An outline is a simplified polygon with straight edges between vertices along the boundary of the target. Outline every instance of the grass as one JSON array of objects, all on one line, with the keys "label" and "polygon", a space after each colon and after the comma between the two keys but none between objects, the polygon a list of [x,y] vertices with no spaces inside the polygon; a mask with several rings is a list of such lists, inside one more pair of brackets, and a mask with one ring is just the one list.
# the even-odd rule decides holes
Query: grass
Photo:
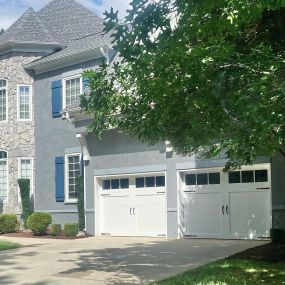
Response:
[{"label": "grass", "polygon": [[12,249],[20,247],[20,245],[16,243],[13,243],[5,241],[0,241],[0,251]]},{"label": "grass", "polygon": [[280,262],[278,263],[273,263],[249,260],[232,259],[234,260],[224,260],[215,262],[186,272],[171,278],[154,283],[151,285],[263,285],[281,285],[285,284],[285,263]]}]

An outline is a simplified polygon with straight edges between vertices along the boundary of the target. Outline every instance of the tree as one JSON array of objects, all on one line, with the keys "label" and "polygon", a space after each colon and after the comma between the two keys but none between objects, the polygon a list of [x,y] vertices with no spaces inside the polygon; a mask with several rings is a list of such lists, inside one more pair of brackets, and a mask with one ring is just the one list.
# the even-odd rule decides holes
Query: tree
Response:
[{"label": "tree", "polygon": [[89,71],[84,74],[89,78],[90,94],[81,98],[81,104],[84,112],[94,115],[89,130],[94,132],[99,136],[111,126],[151,144],[162,141],[170,141],[175,151],[183,156],[198,153],[211,158],[224,150],[229,160],[228,169],[253,162],[257,156],[272,156],[283,149],[285,137],[285,28],[285,1],[253,0],[162,0],[158,1],[146,0],[133,0],[131,7],[123,22],[119,21],[116,13],[112,10],[106,14],[105,31],[112,32],[114,49],[118,51],[119,59],[111,68],[105,65],[94,71]]}]

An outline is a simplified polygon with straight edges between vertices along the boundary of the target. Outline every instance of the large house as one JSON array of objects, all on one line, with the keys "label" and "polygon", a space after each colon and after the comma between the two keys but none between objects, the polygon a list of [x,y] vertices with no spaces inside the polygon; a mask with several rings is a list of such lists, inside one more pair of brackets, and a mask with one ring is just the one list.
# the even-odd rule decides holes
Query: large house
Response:
[{"label": "large house", "polygon": [[52,0],[37,13],[31,8],[0,37],[0,197],[4,203],[4,211],[20,213],[17,177],[31,178],[34,196],[35,210],[52,213],[53,223],[77,222],[78,218],[77,212],[75,178],[80,175],[84,176],[86,231],[94,235],[179,237],[242,238],[256,239],[269,237],[270,227],[285,227],[285,184],[283,179],[285,171],[284,159],[280,156],[273,159],[262,157],[252,166],[246,166],[239,170],[229,173],[222,172],[227,159],[222,156],[210,160],[202,159],[196,156],[188,157],[177,156],[166,142],[153,146],[145,145],[117,130],[106,132],[101,140],[86,130],[91,118],[80,111],[79,98],[89,84],[82,76],[83,70],[94,69],[103,62],[111,65],[116,55],[108,35],[103,35],[103,20],[73,0]]}]

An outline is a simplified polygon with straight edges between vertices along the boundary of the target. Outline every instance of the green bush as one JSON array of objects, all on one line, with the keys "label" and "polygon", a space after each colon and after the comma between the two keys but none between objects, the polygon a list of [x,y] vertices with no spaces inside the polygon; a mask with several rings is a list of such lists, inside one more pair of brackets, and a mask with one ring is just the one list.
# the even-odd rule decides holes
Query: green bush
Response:
[{"label": "green bush", "polygon": [[46,232],[49,224],[51,224],[52,220],[52,218],[50,214],[48,213],[39,212],[35,212],[29,216],[27,224],[28,224],[28,228],[36,235],[44,235]]},{"label": "green bush", "polygon": [[61,231],[61,225],[59,224],[53,224],[51,225],[50,234],[52,236],[59,236],[59,235]]},{"label": "green bush", "polygon": [[77,178],[76,176],[76,184],[78,203],[77,201],[78,214],[79,218],[78,222],[79,230],[82,231],[85,229],[85,221],[84,202],[84,181],[82,176],[78,176]]},{"label": "green bush", "polygon": [[78,224],[76,223],[68,223],[64,225],[64,232],[65,236],[75,236],[77,235],[79,231]]},{"label": "green bush", "polygon": [[284,229],[276,228],[272,228],[270,231],[270,233],[271,239],[273,243],[278,243],[285,244],[285,231]]},{"label": "green bush", "polygon": [[24,223],[24,227],[27,228],[27,222],[28,218],[31,213],[31,209],[30,192],[30,180],[28,179],[18,179],[18,181],[20,192],[22,208],[23,218]]},{"label": "green bush", "polygon": [[14,214],[0,214],[0,234],[10,233],[12,232],[16,232],[19,228],[18,219],[17,221],[17,216]]}]

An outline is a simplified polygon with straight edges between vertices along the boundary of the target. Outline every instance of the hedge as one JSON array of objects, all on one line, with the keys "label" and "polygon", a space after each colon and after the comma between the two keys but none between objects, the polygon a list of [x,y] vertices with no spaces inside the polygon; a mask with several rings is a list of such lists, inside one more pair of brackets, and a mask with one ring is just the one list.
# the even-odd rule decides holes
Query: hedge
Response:
[{"label": "hedge", "polygon": [[17,221],[17,216],[14,214],[0,214],[0,234],[10,233],[12,232],[16,232],[19,228],[18,219]]},{"label": "hedge", "polygon": [[27,224],[28,224],[28,228],[36,235],[42,235],[46,234],[49,224],[51,224],[52,220],[52,218],[50,214],[49,213],[39,212],[35,212],[29,216]]}]

